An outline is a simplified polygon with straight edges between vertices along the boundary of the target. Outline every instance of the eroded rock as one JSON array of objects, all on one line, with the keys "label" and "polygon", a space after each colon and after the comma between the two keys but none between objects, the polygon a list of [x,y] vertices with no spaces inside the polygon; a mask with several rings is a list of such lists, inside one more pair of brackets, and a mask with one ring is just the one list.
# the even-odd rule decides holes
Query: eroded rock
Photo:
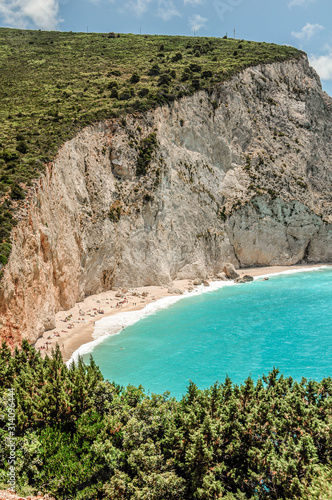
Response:
[{"label": "eroded rock", "polygon": [[230,263],[226,263],[223,268],[223,270],[227,278],[232,279],[234,279],[239,278],[239,274],[236,271],[234,266]]}]

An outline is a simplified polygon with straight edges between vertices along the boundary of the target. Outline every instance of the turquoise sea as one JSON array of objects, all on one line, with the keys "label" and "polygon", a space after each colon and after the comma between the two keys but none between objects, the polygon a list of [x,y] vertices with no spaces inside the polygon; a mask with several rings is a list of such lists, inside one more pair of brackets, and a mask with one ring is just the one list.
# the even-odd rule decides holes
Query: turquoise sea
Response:
[{"label": "turquoise sea", "polygon": [[[275,275],[271,275],[267,281],[260,278],[251,283],[220,287],[220,282],[211,290],[181,298],[164,299],[159,305],[153,304],[144,312],[124,313],[114,326],[114,317],[105,318],[98,325],[98,335],[109,334],[119,329],[119,323],[128,324],[119,334],[106,337],[93,347],[92,354],[104,377],[122,385],[143,385],[146,391],[160,393],[168,391],[179,399],[185,392],[190,379],[201,388],[205,388],[217,381],[223,382],[227,373],[235,383],[241,383],[250,375],[255,379],[277,366],[283,374],[299,380],[303,377],[319,380],[332,374],[332,268],[322,268],[318,270]],[[83,360],[88,362],[90,354],[83,354]]]}]

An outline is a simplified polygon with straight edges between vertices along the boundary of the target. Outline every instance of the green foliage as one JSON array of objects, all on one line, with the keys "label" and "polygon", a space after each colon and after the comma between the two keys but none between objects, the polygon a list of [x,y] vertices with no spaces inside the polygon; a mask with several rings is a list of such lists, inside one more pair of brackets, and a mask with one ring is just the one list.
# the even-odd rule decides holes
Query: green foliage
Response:
[{"label": "green foliage", "polygon": [[165,73],[161,75],[160,76],[158,80],[158,86],[164,85],[168,85],[171,81],[171,79],[172,79],[170,74]]},{"label": "green foliage", "polygon": [[118,99],[118,90],[116,88],[112,88],[110,96],[112,98]]},{"label": "green foliage", "polygon": [[160,68],[158,64],[155,64],[149,69],[148,74],[150,76],[156,76],[160,74]]},{"label": "green foliage", "polygon": [[175,62],[176,62],[183,59],[182,53],[180,52],[178,52],[172,57],[172,61]]},{"label": "green foliage", "polygon": [[23,188],[22,190],[21,186],[15,183],[12,187],[11,190],[11,198],[14,200],[21,200],[25,198],[25,194]]},{"label": "green foliage", "polygon": [[146,175],[148,167],[152,159],[153,154],[157,146],[156,133],[151,133],[144,139],[140,142],[136,168],[136,175],[141,176]]},{"label": "green foliage", "polygon": [[11,250],[11,246],[10,244],[5,242],[0,244],[0,268],[7,263]]},{"label": "green foliage", "polygon": [[119,222],[122,212],[122,208],[120,203],[116,202],[110,207],[109,214],[109,219],[114,222]]},{"label": "green foliage", "polygon": [[140,77],[136,72],[134,73],[133,73],[130,79],[130,83],[138,83],[140,81]]},{"label": "green foliage", "polygon": [[[146,396],[141,387],[129,386],[125,389],[105,381],[92,359],[88,367],[80,361],[69,368],[63,363],[59,349],[44,359],[24,340],[21,350],[16,349],[13,355],[4,343],[0,351],[0,436],[3,443],[8,435],[6,428],[6,390],[14,386],[16,406],[16,474],[19,491],[26,494],[41,491],[52,494],[57,499],[152,499],[156,500],[219,499],[328,499],[332,493],[331,460],[332,379],[328,378],[319,382],[303,380],[299,382],[283,377],[275,370],[255,383],[249,377],[242,386],[233,385],[230,378],[203,391],[191,382],[181,402],[170,398],[169,394]],[[5,483],[8,464],[6,445],[0,449],[0,483]]]},{"label": "green foliage", "polygon": [[189,70],[192,72],[200,72],[202,69],[201,65],[200,65],[196,63],[192,63],[191,65],[190,63]]}]

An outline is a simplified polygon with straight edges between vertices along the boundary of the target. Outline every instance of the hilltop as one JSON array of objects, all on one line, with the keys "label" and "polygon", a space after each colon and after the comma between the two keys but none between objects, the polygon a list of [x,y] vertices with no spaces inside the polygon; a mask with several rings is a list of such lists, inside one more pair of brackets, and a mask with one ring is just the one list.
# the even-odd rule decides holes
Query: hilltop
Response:
[{"label": "hilltop", "polygon": [[292,47],[231,39],[149,35],[49,32],[0,28],[0,35],[0,198],[0,266],[6,263],[11,250],[9,233],[16,222],[13,214],[17,206],[24,197],[26,189],[44,170],[46,164],[54,159],[60,146],[87,125],[109,118],[115,118],[128,113],[140,113],[203,89],[210,91],[219,83],[229,79],[235,74],[250,66],[301,57],[303,53]]}]

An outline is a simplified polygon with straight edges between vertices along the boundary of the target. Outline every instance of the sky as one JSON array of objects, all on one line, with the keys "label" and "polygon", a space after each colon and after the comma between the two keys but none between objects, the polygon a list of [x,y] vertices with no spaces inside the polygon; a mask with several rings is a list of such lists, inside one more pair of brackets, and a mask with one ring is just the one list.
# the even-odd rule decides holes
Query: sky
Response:
[{"label": "sky", "polygon": [[332,0],[327,0],[0,0],[0,26],[21,28],[87,32],[108,32],[200,36],[223,36],[227,33],[228,37],[234,37],[241,39],[270,42],[291,45],[303,50],[308,54],[310,63],[320,75],[324,90],[332,96]]}]

